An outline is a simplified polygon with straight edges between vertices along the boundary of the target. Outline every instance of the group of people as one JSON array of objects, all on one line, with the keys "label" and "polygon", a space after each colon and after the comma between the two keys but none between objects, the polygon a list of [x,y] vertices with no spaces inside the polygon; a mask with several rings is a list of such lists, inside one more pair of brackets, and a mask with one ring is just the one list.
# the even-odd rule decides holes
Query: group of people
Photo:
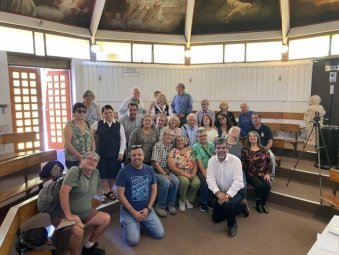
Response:
[{"label": "group of people", "polygon": [[[63,214],[66,219],[74,219],[80,223],[92,223],[95,227],[93,234],[83,249],[91,249],[92,254],[104,254],[103,250],[97,247],[97,238],[108,225],[109,217],[106,213],[94,214],[90,208],[83,206],[73,211],[73,201],[86,203],[80,199],[81,194],[88,200],[94,187],[98,187],[100,178],[103,193],[102,202],[118,199],[121,203],[120,220],[124,236],[130,246],[136,245],[140,238],[140,225],[146,228],[151,236],[160,240],[164,235],[164,229],[159,218],[177,214],[176,203],[178,193],[178,209],[182,212],[193,207],[199,191],[199,206],[201,211],[206,212],[213,209],[212,220],[217,223],[227,218],[228,234],[231,238],[237,234],[236,214],[242,213],[247,217],[249,212],[245,198],[247,182],[255,187],[256,199],[256,210],[260,213],[270,213],[266,203],[270,192],[272,178],[274,174],[274,158],[270,150],[273,138],[271,130],[261,122],[260,114],[250,111],[246,103],[241,104],[241,113],[237,122],[232,112],[228,111],[228,104],[224,100],[220,104],[220,111],[215,114],[210,109],[208,100],[201,100],[201,110],[192,114],[192,98],[185,90],[185,84],[179,83],[176,87],[177,93],[169,106],[165,95],[158,91],[154,93],[155,99],[147,110],[140,96],[140,90],[133,87],[131,96],[122,102],[118,110],[119,120],[115,120],[113,107],[107,104],[101,108],[93,102],[95,98],[92,91],[86,91],[83,96],[84,102],[75,103],[72,110],[74,118],[65,127],[64,133],[66,165],[69,169],[65,176],[71,180],[63,184],[66,198],[60,200]],[[81,248],[80,243],[76,242],[69,245],[71,254],[78,254]],[[83,230],[74,226],[70,234],[78,238]],[[244,147],[239,141],[240,136],[247,137]],[[80,177],[87,183],[81,186]],[[115,193],[113,189],[114,184],[117,188]]]}]

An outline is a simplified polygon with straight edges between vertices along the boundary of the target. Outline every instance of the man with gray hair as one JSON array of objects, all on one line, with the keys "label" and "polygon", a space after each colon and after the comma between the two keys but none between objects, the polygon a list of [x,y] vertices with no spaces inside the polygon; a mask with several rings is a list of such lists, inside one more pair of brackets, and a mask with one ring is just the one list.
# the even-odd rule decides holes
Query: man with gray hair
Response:
[{"label": "man with gray hair", "polygon": [[131,91],[131,97],[125,99],[121,104],[118,110],[119,118],[119,119],[123,117],[123,116],[127,114],[128,108],[129,103],[133,103],[137,104],[138,108],[138,113],[142,115],[147,113],[146,112],[146,111],[143,100],[140,97],[140,91],[138,87],[134,87]]},{"label": "man with gray hair", "polygon": [[198,126],[203,126],[202,122],[202,118],[206,115],[210,116],[211,120],[212,118],[212,123],[214,123],[215,119],[215,115],[214,111],[208,109],[209,105],[209,101],[206,99],[205,99],[201,101],[201,110],[196,113],[197,123],[198,121]]},{"label": "man with gray hair", "polygon": [[[98,245],[97,241],[100,236],[108,226],[110,222],[110,215],[107,213],[99,211],[92,207],[92,199],[100,185],[99,172],[96,168],[100,158],[96,152],[91,151],[84,154],[79,166],[74,166],[69,169],[65,177],[59,193],[60,199],[61,210],[57,210],[51,214],[51,218],[53,225],[57,226],[62,220],[73,221],[73,225],[69,228],[57,230],[54,235],[55,239],[55,243],[58,254],[63,254],[68,251],[72,255],[84,254],[93,255],[101,255],[106,254],[104,250],[97,247]],[[89,226],[94,226],[94,229],[81,251],[84,234],[84,225]],[[68,241],[68,244],[64,245],[64,241]]]},{"label": "man with gray hair", "polygon": [[206,180],[209,188],[218,199],[213,208],[212,218],[213,222],[217,223],[227,218],[228,234],[229,237],[234,237],[237,233],[237,224],[236,219],[237,207],[241,206],[241,202],[245,197],[244,185],[242,169],[242,165],[240,159],[233,155],[228,153],[228,146],[227,141],[221,137],[216,140],[216,155],[211,158],[208,163]]},{"label": "man with gray hair", "polygon": [[171,102],[172,113],[178,117],[180,121],[180,126],[188,122],[186,120],[187,115],[191,113],[192,112],[193,102],[191,95],[185,92],[185,86],[183,83],[179,83],[176,87],[177,94],[173,97],[172,104]]},{"label": "man with gray hair", "polygon": [[196,117],[194,113],[190,113],[187,117],[187,124],[182,125],[181,130],[181,134],[186,137],[187,141],[187,145],[192,147],[197,141],[197,132],[198,128],[196,125]]}]

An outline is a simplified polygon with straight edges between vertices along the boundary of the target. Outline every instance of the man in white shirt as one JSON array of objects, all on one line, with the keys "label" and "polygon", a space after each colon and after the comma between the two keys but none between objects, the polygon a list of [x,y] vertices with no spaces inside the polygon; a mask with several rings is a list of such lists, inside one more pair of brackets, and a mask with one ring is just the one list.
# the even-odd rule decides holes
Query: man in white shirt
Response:
[{"label": "man in white shirt", "polygon": [[146,108],[145,108],[143,100],[140,97],[140,91],[138,87],[134,87],[131,91],[131,97],[127,98],[123,101],[119,107],[118,114],[120,120],[123,116],[127,115],[129,103],[135,103],[137,106],[138,113],[142,115],[146,114]]},{"label": "man in white shirt", "polygon": [[228,153],[228,146],[227,141],[223,138],[218,138],[216,142],[216,155],[210,158],[208,163],[206,180],[209,188],[217,198],[217,203],[214,205],[212,217],[213,222],[217,223],[227,218],[228,234],[229,237],[234,237],[237,233],[237,225],[236,221],[237,207],[241,207],[241,201],[244,201],[245,196],[242,167],[240,159],[233,155]]}]

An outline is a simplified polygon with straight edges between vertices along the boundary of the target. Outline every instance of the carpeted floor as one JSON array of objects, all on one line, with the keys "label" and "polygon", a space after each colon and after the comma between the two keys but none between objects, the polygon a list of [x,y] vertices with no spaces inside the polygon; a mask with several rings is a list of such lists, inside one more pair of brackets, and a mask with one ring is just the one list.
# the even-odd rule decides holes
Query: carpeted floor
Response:
[{"label": "carpeted floor", "polygon": [[109,228],[100,239],[100,246],[106,249],[108,255],[118,254],[163,255],[172,255],[227,254],[268,254],[290,254],[306,254],[312,246],[316,239],[316,234],[321,233],[330,219],[321,219],[310,214],[280,206],[276,204],[270,204],[270,215],[258,214],[254,208],[254,202],[249,201],[251,213],[247,219],[242,216],[237,217],[238,225],[238,235],[233,238],[228,238],[226,230],[226,221],[215,225],[211,220],[211,212],[207,213],[201,213],[197,206],[193,209],[185,212],[180,212],[175,216],[169,216],[162,220],[166,232],[164,240],[155,240],[151,238],[145,233],[142,234],[141,240],[138,246],[132,248],[127,245],[121,234],[121,228],[119,222],[119,213],[117,204],[110,209],[112,220]]}]

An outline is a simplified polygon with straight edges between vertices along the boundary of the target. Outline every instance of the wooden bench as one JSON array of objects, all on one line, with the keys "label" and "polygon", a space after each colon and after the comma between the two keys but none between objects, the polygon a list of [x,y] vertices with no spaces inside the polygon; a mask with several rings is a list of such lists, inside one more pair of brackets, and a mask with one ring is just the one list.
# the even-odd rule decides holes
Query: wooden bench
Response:
[{"label": "wooden bench", "polygon": [[[7,180],[15,175],[22,175],[24,179],[23,182],[12,186],[4,191],[0,191],[0,203],[17,196],[21,194],[30,194],[33,189],[37,187],[42,188],[42,184],[48,179],[41,179],[38,177],[33,178],[29,178],[29,173],[39,173],[41,169],[41,164],[48,161],[57,159],[57,155],[55,150],[50,150],[48,151],[38,151],[26,152],[12,153],[4,154],[0,155],[0,178],[2,181]],[[0,144],[8,144],[12,143],[15,144],[29,142],[35,143],[34,142],[36,139],[36,132],[29,132],[27,133],[20,133],[8,134],[0,135]]]},{"label": "wooden bench", "polygon": [[336,191],[338,187],[339,181],[339,170],[332,168],[331,167],[330,172],[329,179],[334,183],[333,192],[332,194],[328,193],[325,193],[320,196],[321,202],[323,202],[323,201],[328,203],[332,206],[339,208],[339,198],[337,197],[336,196]]},{"label": "wooden bench", "polygon": [[[0,227],[0,254],[9,254],[12,247],[16,241],[20,225],[21,224],[34,216],[38,214],[37,203],[37,197],[39,196],[35,196],[25,201],[10,208],[3,222]],[[32,251],[24,254],[31,255],[48,255],[52,254],[50,249],[46,250]],[[101,205],[101,201],[93,197],[92,202],[92,206],[96,208]]]},{"label": "wooden bench", "polygon": [[[278,148],[286,148],[286,143],[291,143],[296,150],[297,148],[298,140],[300,132],[300,124],[285,123],[285,121],[294,120],[302,121],[304,117],[304,113],[299,113],[277,112],[259,112],[261,116],[261,119],[267,120],[267,119],[271,120],[272,119],[278,120],[280,122],[271,122],[261,121],[266,125],[270,127],[273,133],[273,135],[279,131],[291,133],[293,134],[293,138],[289,139],[290,138],[281,138],[274,136],[273,139],[273,146],[271,147]],[[234,112],[235,117],[239,117],[240,112]]]}]

